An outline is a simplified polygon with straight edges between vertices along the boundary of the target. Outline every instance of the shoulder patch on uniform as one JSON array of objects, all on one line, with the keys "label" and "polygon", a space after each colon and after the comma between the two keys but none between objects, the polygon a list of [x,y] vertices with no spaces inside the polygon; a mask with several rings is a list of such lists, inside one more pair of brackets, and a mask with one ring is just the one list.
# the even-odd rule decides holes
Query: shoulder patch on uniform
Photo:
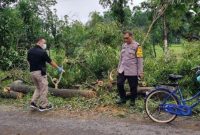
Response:
[{"label": "shoulder patch on uniform", "polygon": [[142,58],[143,57],[143,53],[142,48],[139,44],[136,52],[137,59],[138,58]]}]

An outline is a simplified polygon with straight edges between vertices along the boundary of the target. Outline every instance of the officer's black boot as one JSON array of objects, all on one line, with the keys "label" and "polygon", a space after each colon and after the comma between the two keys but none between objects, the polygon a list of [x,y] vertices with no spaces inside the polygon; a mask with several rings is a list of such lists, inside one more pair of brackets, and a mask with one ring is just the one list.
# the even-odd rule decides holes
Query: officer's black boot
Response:
[{"label": "officer's black boot", "polygon": [[126,104],[126,99],[125,99],[120,98],[116,100],[116,104],[120,105],[125,104]]}]

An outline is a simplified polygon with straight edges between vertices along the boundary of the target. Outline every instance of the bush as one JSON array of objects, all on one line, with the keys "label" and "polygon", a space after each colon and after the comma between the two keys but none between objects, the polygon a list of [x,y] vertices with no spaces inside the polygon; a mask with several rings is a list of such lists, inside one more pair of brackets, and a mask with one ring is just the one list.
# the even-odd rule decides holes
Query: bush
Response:
[{"label": "bush", "polygon": [[168,83],[168,74],[175,73],[177,73],[176,68],[177,64],[176,66],[177,60],[173,57],[176,57],[171,53],[167,60],[165,60],[164,56],[163,56],[159,58],[152,58],[146,57],[144,61],[145,81],[146,79],[147,84],[151,86],[159,83],[163,83],[164,84]]},{"label": "bush", "polygon": [[179,74],[184,76],[184,78],[180,81],[180,85],[185,89],[187,90],[186,93],[194,94],[195,93],[198,91],[199,84],[196,82],[196,78],[195,71],[190,70],[195,66],[199,65],[200,61],[200,55],[199,48],[200,50],[199,42],[191,42],[193,43],[184,42],[184,44],[182,46],[184,49],[182,56],[178,56],[179,58],[178,60],[175,52],[170,52],[170,54],[168,59],[166,62],[163,56],[158,58],[152,58],[146,57],[144,62],[145,72],[145,79],[149,86],[150,85],[151,86],[155,84],[166,83],[168,83],[168,74]]},{"label": "bush", "polygon": [[25,69],[23,68],[27,67],[26,57],[25,53],[26,55],[26,52],[22,50],[18,49],[20,50],[15,50],[12,48],[8,49],[3,46],[1,46],[0,51],[0,56],[2,56],[0,60],[0,66],[1,64],[0,69],[3,70],[9,70],[14,68],[18,68]]}]

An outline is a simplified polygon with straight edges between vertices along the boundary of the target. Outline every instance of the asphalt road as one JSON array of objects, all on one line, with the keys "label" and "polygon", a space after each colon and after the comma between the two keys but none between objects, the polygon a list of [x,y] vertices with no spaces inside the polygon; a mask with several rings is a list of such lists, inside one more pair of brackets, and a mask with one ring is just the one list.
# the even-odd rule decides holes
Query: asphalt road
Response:
[{"label": "asphalt road", "polygon": [[162,125],[148,121],[147,122],[143,121],[137,121],[129,119],[100,117],[88,119],[89,118],[69,117],[65,115],[59,116],[52,113],[48,114],[44,113],[28,111],[21,111],[16,109],[12,110],[0,107],[0,135],[200,135],[200,121],[194,121],[186,119],[182,119],[174,122],[170,124],[162,124]]}]

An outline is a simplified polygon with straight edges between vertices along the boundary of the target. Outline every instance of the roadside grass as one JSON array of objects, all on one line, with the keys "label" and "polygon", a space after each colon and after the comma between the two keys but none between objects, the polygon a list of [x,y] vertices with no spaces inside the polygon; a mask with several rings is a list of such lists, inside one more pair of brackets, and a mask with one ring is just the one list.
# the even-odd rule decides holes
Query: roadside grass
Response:
[{"label": "roadside grass", "polygon": [[[109,113],[111,115],[115,117],[123,118],[127,117],[132,114],[137,114],[141,115],[145,113],[144,110],[144,98],[141,97],[136,100],[136,105],[134,108],[129,105],[130,101],[129,101],[124,105],[119,105],[121,106],[116,105],[117,93],[115,92],[108,92],[101,90],[98,93],[99,97],[89,99],[84,97],[80,97],[64,98],[56,97],[49,95],[48,98],[50,103],[52,103],[55,109],[67,109],[65,110],[70,111],[83,112],[81,111],[88,112],[93,111],[98,113],[105,114]],[[31,99],[32,93],[30,93],[26,95],[21,99],[10,99],[0,98],[0,105],[12,105],[16,107],[19,107],[26,111],[30,110],[29,105]]]},{"label": "roadside grass", "polygon": [[[146,116],[144,105],[144,100],[141,96],[137,101],[136,99],[136,106],[132,108],[129,104],[130,100],[124,105],[119,106],[115,104],[115,98],[116,92],[113,96],[113,93],[105,96],[103,95],[97,98],[96,98],[89,99],[81,97],[67,98],[61,98],[57,97],[49,96],[49,100],[53,105],[56,110],[65,109],[63,110],[74,112],[93,112],[98,113],[104,115],[110,115],[114,117],[121,118],[128,118],[133,114],[135,114],[141,118],[142,117]],[[31,97],[32,94],[28,94],[22,99],[6,99],[0,98],[0,105],[12,105],[16,107],[23,108],[24,111],[28,111],[30,110],[29,105]],[[200,117],[200,106],[196,106],[198,107],[193,110],[193,116],[191,116],[195,119],[199,119]]]},{"label": "roadside grass", "polygon": [[[115,104],[117,93],[113,92],[111,93],[106,93],[96,98],[88,99],[83,97],[63,98],[51,96],[49,94],[49,100],[53,105],[56,110],[63,109],[70,112],[94,112],[99,113],[103,115],[106,114],[119,118],[129,118],[132,114],[136,114],[137,116],[142,117],[146,116],[144,105],[144,99],[143,97],[139,97],[136,101],[136,103],[135,107],[132,107],[128,104],[130,103],[129,99],[125,105],[121,105],[119,106]],[[21,99],[10,99],[0,98],[0,105],[6,105],[10,106],[10,105],[21,108],[25,111],[29,111],[30,110],[29,105],[32,94],[33,93],[29,93],[29,94],[25,96]],[[200,106],[198,106],[194,109],[192,118],[193,117],[195,119],[199,119],[200,117]]]}]

